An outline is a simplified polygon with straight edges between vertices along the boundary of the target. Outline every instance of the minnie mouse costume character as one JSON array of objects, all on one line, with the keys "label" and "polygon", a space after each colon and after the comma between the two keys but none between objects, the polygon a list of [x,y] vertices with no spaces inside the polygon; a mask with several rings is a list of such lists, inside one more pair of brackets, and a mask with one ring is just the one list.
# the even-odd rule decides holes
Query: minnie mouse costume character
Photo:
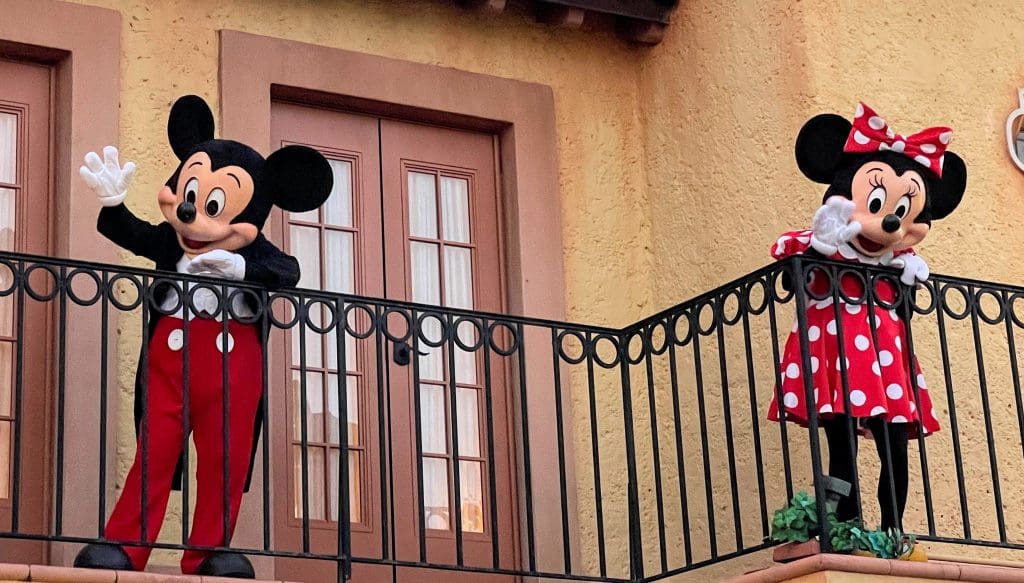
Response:
[{"label": "minnie mouse costume character", "polygon": [[[928,265],[911,249],[928,235],[932,221],[948,216],[959,204],[966,188],[966,168],[961,158],[946,149],[951,139],[951,129],[939,126],[905,137],[893,132],[883,118],[861,102],[852,123],[834,113],[811,118],[801,129],[795,145],[798,168],[813,181],[829,185],[813,221],[813,229],[784,233],[770,250],[776,259],[802,255],[902,269],[900,279],[907,287],[928,280]],[[849,437],[849,416],[872,436],[883,464],[878,486],[883,529],[900,528],[908,489],[907,440],[940,430],[919,364],[907,354],[905,323],[896,310],[880,306],[878,299],[891,306],[902,291],[890,281],[877,280],[875,304],[839,302],[839,330],[828,279],[812,272],[808,289],[823,301],[810,300],[806,311],[812,380],[816,408],[829,444],[829,475],[852,483],[856,464],[856,440]],[[779,394],[788,419],[806,427],[808,418],[800,337],[795,325],[786,345],[780,368],[781,387],[770,404],[769,419],[779,421]],[[864,298],[863,281],[849,274],[839,279],[842,292],[851,299]],[[858,517],[857,495],[853,491],[838,504],[838,519],[847,520]],[[842,380],[844,368],[848,381],[850,411],[846,409]],[[914,371],[917,395],[908,373]],[[889,475],[886,459],[891,459],[893,476]],[[847,362],[840,362],[839,342]],[[890,486],[896,494],[895,502],[890,498]]]},{"label": "minnie mouse costume character", "polygon": [[[140,435],[135,459],[104,534],[110,541],[141,541],[144,511],[148,543],[157,540],[172,487],[180,490],[182,450],[187,445],[183,415],[183,351],[189,357],[188,414],[197,453],[197,494],[189,546],[228,546],[234,529],[243,493],[248,487],[263,411],[261,374],[264,343],[259,323],[244,323],[232,318],[254,318],[257,308],[250,294],[234,293],[229,312],[228,333],[225,337],[219,300],[210,289],[198,288],[191,295],[191,308],[183,313],[177,291],[168,285],[153,287],[154,298],[162,311],[150,311],[148,360],[140,358],[135,397],[136,427],[148,426],[145,500],[142,495],[143,455]],[[120,167],[116,148],[104,148],[104,160],[89,152],[80,173],[102,202],[97,229],[117,245],[155,262],[156,269],[258,283],[271,288],[295,286],[300,276],[298,260],[280,251],[260,233],[273,205],[288,211],[303,212],[318,208],[330,195],[334,176],[324,156],[304,146],[285,146],[265,159],[249,146],[230,140],[214,139],[214,116],[205,102],[194,95],[177,99],[169,115],[167,137],[180,163],[156,198],[166,221],[156,226],[135,217],[123,203],[136,166],[130,162]],[[77,555],[75,567],[144,570],[152,549],[144,546],[91,544]],[[241,554],[185,550],[181,563],[182,573],[247,578],[255,578],[251,563]],[[224,359],[227,363],[228,421],[228,452],[224,452],[223,404]],[[224,491],[227,486],[230,506],[228,532],[224,533]],[[189,346],[183,346],[184,317],[188,318]],[[223,463],[227,455],[229,484],[224,486]]]}]

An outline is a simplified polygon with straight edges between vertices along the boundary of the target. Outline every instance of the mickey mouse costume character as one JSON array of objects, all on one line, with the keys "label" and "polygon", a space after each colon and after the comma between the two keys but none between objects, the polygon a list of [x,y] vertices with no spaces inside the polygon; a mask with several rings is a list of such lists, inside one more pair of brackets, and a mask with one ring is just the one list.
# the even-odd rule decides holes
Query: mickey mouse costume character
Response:
[{"label": "mickey mouse costume character", "polygon": [[[261,370],[264,345],[259,323],[243,323],[233,318],[253,319],[257,309],[251,294],[227,292],[231,300],[226,338],[218,298],[211,289],[199,288],[190,293],[192,306],[184,316],[178,292],[168,284],[152,289],[162,312],[151,310],[148,359],[141,359],[136,381],[136,426],[139,439],[135,459],[104,534],[111,541],[141,541],[144,511],[148,543],[157,540],[172,486],[180,490],[182,448],[187,445],[183,421],[183,351],[189,357],[188,413],[197,453],[197,493],[189,546],[227,546],[234,529],[243,492],[248,486],[263,413]],[[166,221],[156,226],[135,217],[123,203],[136,166],[131,161],[120,167],[116,148],[104,148],[104,159],[90,152],[79,172],[104,205],[98,217],[98,230],[117,245],[155,262],[157,269],[253,282],[270,288],[296,286],[300,274],[298,260],[280,251],[260,233],[273,205],[290,212],[305,212],[319,207],[330,195],[334,176],[324,156],[304,146],[285,146],[265,159],[249,146],[230,140],[214,139],[214,117],[204,100],[192,95],[176,100],[169,115],[167,137],[180,163],[156,198]],[[151,551],[149,547],[92,543],[77,555],[75,567],[144,570]],[[181,561],[182,573],[249,578],[255,578],[251,563],[241,554],[186,550]],[[228,452],[224,451],[222,405],[225,350],[228,355]],[[146,498],[142,498],[143,451],[139,426],[148,426]],[[224,487],[230,501],[229,532],[224,533]],[[183,317],[188,317],[189,346],[183,346]],[[227,455],[229,484],[224,485],[223,464]]]},{"label": "mickey mouse costume character", "polygon": [[[893,305],[902,289],[887,280],[876,280],[874,306],[864,301],[863,281],[851,275],[841,276],[839,284],[844,295],[860,303],[848,303],[839,298],[839,329],[829,283],[822,274],[812,272],[807,289],[824,300],[810,300],[806,310],[811,370],[804,371],[800,338],[795,325],[786,345],[780,368],[781,388],[771,401],[769,419],[779,421],[778,394],[782,397],[786,418],[806,427],[808,414],[804,387],[805,375],[811,375],[817,412],[829,444],[829,475],[852,483],[857,457],[856,440],[850,439],[848,414],[864,434],[873,436],[882,464],[878,490],[883,529],[900,528],[907,498],[908,478],[907,440],[940,430],[919,364],[907,354],[906,325],[897,311],[878,304]],[[946,149],[951,139],[951,129],[939,126],[905,137],[893,132],[884,119],[860,102],[852,123],[834,113],[812,117],[803,127],[796,141],[796,158],[801,172],[813,181],[829,185],[810,229],[784,233],[770,250],[776,259],[802,255],[901,269],[900,279],[907,287],[928,280],[928,265],[911,249],[928,235],[932,221],[947,217],[959,204],[966,188],[966,168],[961,158]],[[852,492],[840,501],[837,514],[840,521],[858,517],[856,492]],[[848,380],[850,411],[846,409],[842,377],[844,370]],[[916,379],[918,401],[909,373],[912,369]],[[889,475],[886,459],[891,459],[893,477]],[[840,362],[839,342],[847,362]],[[892,501],[890,487],[897,497]]]}]

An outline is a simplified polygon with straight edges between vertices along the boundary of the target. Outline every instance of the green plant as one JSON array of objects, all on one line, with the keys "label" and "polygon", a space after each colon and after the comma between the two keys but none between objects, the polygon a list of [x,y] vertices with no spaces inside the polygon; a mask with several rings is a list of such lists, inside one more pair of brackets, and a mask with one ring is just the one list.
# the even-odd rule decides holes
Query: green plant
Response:
[{"label": "green plant", "polygon": [[812,539],[812,532],[817,531],[818,521],[817,510],[814,498],[810,497],[806,492],[797,492],[787,506],[775,511],[772,522],[771,539],[778,542],[804,542]]},{"label": "green plant", "polygon": [[846,521],[840,521],[830,514],[829,532],[830,536],[831,547],[834,552],[843,553],[848,553],[860,548],[859,534],[863,532],[863,528],[861,522],[857,519],[853,519]]}]

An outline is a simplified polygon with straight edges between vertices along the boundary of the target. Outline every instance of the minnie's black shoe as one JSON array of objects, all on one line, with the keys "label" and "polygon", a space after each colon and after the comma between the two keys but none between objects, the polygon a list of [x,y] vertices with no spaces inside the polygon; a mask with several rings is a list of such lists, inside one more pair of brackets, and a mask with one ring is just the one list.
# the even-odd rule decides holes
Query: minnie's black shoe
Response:
[{"label": "minnie's black shoe", "polygon": [[130,559],[120,546],[109,544],[89,544],[78,553],[74,562],[74,568],[86,568],[120,570],[134,570]]},{"label": "minnie's black shoe", "polygon": [[228,553],[219,553],[209,556],[197,569],[196,574],[201,575],[238,578],[249,579],[255,579],[255,574],[252,566],[249,560],[243,555],[236,553],[226,552]]}]

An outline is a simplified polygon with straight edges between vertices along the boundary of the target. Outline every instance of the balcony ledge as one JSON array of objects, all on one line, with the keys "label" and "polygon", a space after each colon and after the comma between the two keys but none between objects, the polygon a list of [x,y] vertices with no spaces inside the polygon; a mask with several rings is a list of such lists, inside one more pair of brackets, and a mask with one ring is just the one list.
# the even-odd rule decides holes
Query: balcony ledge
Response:
[{"label": "balcony ledge", "polygon": [[924,583],[928,581],[957,581],[975,583],[1024,583],[1024,568],[949,561],[914,562],[882,559],[836,554],[818,554],[786,564],[773,566],[726,580],[726,583],[880,583],[887,579],[878,577],[891,577],[900,583]]},{"label": "balcony ledge", "polygon": [[[238,579],[204,576],[194,576],[126,571],[117,571],[36,565],[4,564],[0,563],[0,583],[21,582],[58,583],[238,583]],[[275,581],[265,581],[261,583],[286,583]]]}]

